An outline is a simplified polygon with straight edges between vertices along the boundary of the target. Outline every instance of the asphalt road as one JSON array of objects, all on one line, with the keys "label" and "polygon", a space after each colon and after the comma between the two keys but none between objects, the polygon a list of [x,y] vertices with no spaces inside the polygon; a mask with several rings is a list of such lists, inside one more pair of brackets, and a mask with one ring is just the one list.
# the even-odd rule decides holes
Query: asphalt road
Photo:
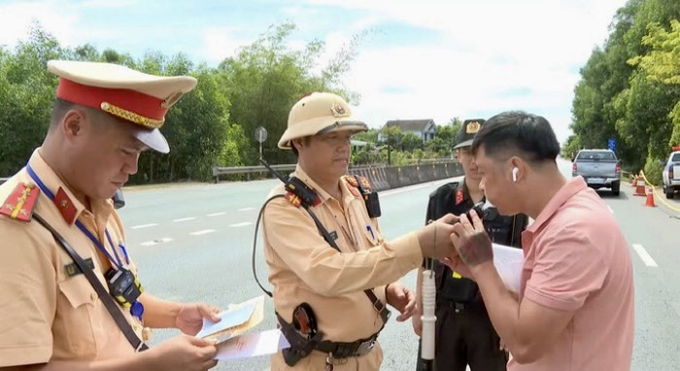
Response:
[{"label": "asphalt road", "polygon": [[[225,307],[230,303],[237,303],[262,294],[252,276],[251,263],[254,229],[258,211],[269,191],[278,181],[267,180],[239,183],[207,184],[149,189],[125,189],[127,205],[120,212],[126,227],[128,249],[139,266],[142,281],[148,291],[162,298],[183,301],[202,301]],[[645,197],[634,197],[632,187],[624,184],[620,197],[614,197],[606,190],[599,193],[615,215],[627,238],[634,264],[636,295],[636,330],[633,370],[680,370],[676,356],[680,351],[680,283],[679,214],[657,201],[657,208],[644,207]],[[380,220],[382,232],[390,239],[423,225],[428,194],[446,181],[439,181],[382,192],[380,196],[383,214]],[[415,369],[417,341],[410,324],[391,321],[379,338],[386,354],[382,370],[411,371]],[[221,364],[215,370],[268,370],[268,358],[260,357]],[[265,302],[266,319],[257,329],[275,328],[272,303],[268,298]],[[260,240],[256,257],[259,275],[263,284],[268,285]],[[156,331],[152,345],[175,335],[177,331]],[[400,281],[410,287],[415,288],[415,270]],[[571,164],[560,160],[560,168],[570,178]],[[680,207],[678,201],[671,201],[671,206]]]}]

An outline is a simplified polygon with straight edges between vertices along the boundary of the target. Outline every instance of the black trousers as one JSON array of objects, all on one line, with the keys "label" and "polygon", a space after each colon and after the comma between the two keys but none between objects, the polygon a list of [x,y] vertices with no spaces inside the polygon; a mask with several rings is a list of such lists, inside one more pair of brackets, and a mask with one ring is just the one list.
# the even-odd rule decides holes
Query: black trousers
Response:
[{"label": "black trousers", "polygon": [[[508,354],[500,349],[500,339],[492,325],[487,312],[482,302],[465,305],[456,304],[450,301],[438,300],[436,309],[435,340],[435,354],[434,371],[465,371],[467,364],[472,371],[505,371],[508,360]],[[417,371],[429,371],[420,357],[421,348],[419,343]]]}]

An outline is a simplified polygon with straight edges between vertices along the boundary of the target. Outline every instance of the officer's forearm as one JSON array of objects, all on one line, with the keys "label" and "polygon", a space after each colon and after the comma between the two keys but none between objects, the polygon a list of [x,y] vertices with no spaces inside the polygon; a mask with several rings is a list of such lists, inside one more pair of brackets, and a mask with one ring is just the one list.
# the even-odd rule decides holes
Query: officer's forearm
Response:
[{"label": "officer's forearm", "polygon": [[144,293],[139,299],[143,304],[145,309],[143,318],[144,320],[144,325],[151,328],[175,328],[177,316],[181,308],[182,304],[173,302],[165,301],[155,297],[150,294]]}]

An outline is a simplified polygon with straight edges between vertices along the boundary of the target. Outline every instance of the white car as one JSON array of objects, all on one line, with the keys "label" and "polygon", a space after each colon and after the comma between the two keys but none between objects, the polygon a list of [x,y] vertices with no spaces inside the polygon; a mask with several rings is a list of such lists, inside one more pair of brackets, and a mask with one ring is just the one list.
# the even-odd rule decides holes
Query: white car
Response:
[{"label": "white car", "polygon": [[675,151],[671,153],[663,169],[663,190],[667,198],[670,199],[674,198],[676,191],[680,190],[680,148],[674,147]]}]

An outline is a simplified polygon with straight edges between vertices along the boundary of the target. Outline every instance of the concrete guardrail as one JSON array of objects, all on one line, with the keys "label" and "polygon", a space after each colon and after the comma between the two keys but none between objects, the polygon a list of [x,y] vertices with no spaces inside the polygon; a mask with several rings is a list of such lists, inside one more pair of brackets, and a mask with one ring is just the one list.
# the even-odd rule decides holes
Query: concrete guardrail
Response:
[{"label": "concrete guardrail", "polygon": [[[354,167],[349,169],[349,174],[366,177],[372,185],[373,188],[378,191],[449,178],[463,175],[462,167],[458,161],[454,160],[445,160],[447,161],[428,162],[415,165],[397,166],[368,166]],[[215,182],[219,182],[220,176],[231,174],[245,174],[249,180],[249,174],[258,173],[268,173],[267,169],[263,166],[247,166],[243,167],[213,167],[213,175]],[[285,164],[283,165],[272,165],[271,167],[278,172],[283,175],[295,169],[295,164]]]}]

